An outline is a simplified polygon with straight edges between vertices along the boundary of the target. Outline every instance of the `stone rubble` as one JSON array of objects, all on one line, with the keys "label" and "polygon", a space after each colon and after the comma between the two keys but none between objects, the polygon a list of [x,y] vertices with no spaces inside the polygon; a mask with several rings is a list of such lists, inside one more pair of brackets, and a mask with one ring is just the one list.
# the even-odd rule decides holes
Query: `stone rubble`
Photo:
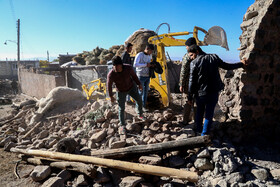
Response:
[{"label": "stone rubble", "polygon": [[[44,150],[65,152],[74,154],[89,155],[95,150],[102,149],[116,149],[129,146],[150,144],[163,142],[172,140],[185,139],[195,136],[192,124],[186,126],[181,124],[182,114],[173,110],[167,109],[154,113],[146,113],[147,121],[140,121],[132,115],[126,120],[127,138],[122,141],[118,131],[119,124],[117,107],[112,107],[110,103],[104,100],[100,100],[92,103],[89,103],[80,108],[68,113],[58,114],[53,114],[51,110],[42,118],[41,123],[35,128],[28,125],[35,110],[35,106],[30,108],[18,108],[18,113],[24,111],[25,115],[18,119],[5,124],[0,127],[0,146],[9,151],[11,147],[23,149],[40,149]],[[175,151],[165,154],[143,155],[139,155],[138,163],[155,165],[175,168],[198,172],[201,175],[198,184],[189,183],[186,181],[177,181],[170,178],[159,178],[138,174],[134,176],[129,172],[100,167],[96,168],[96,176],[88,177],[81,173],[77,174],[77,171],[63,170],[59,173],[52,173],[51,166],[55,167],[55,163],[48,166],[36,166],[33,170],[30,175],[34,181],[40,181],[44,180],[43,186],[53,186],[68,185],[77,186],[81,185],[106,186],[112,186],[117,185],[122,186],[129,185],[152,186],[155,184],[162,186],[192,186],[196,185],[205,186],[239,186],[256,185],[260,186],[265,185],[279,185],[279,168],[274,168],[254,167],[246,158],[238,156],[240,151],[231,143],[222,143],[216,138],[211,146],[191,149],[184,151]],[[23,138],[32,128],[31,135]],[[133,112],[134,106],[130,106]]]}]

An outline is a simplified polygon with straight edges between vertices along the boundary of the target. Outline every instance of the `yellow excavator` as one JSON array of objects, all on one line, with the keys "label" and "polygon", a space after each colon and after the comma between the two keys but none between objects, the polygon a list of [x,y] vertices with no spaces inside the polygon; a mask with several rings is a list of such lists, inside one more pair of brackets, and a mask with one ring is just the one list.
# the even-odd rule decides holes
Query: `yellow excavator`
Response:
[{"label": "yellow excavator", "polygon": [[[163,69],[163,73],[159,74],[155,73],[156,78],[151,78],[150,84],[150,88],[157,91],[160,96],[160,100],[164,107],[169,106],[170,100],[170,91],[169,86],[168,75],[167,62],[165,52],[165,47],[178,46],[185,46],[186,39],[177,39],[173,36],[183,36],[192,34],[196,41],[199,46],[214,45],[218,45],[227,49],[228,51],[228,46],[225,31],[221,27],[217,26],[212,27],[207,31],[199,27],[195,26],[192,32],[184,31],[186,32],[181,32],[169,33],[153,36],[148,39],[148,43],[156,45],[157,52],[156,61],[160,63]],[[198,37],[198,31],[204,32],[205,36],[203,41],[200,41]],[[161,25],[166,24],[169,26],[166,22],[158,26],[158,29]]]},{"label": "yellow excavator", "polygon": [[[148,41],[150,44],[154,44],[156,47],[156,61],[159,62],[163,69],[163,73],[159,74],[155,73],[156,78],[151,78],[150,85],[151,90],[155,91],[156,98],[159,98],[160,102],[164,107],[168,107],[170,102],[170,91],[169,86],[168,75],[167,62],[165,54],[165,47],[178,46],[185,46],[186,39],[177,39],[173,37],[178,36],[182,36],[193,35],[197,42],[198,46],[214,45],[218,45],[227,49],[228,50],[227,38],[225,31],[221,27],[217,26],[212,27],[207,31],[199,27],[195,26],[192,32],[184,31],[186,32],[180,32],[170,33],[170,26],[166,23],[161,23],[157,29],[157,33],[160,27],[164,24],[168,25],[168,33],[159,35],[156,35],[149,38]],[[88,84],[84,84],[82,87],[86,94],[88,100],[92,98],[93,94],[96,93],[103,96],[106,95],[106,83],[102,83],[100,79],[98,79],[91,82],[92,85],[89,89]],[[198,35],[198,31],[200,31],[205,35],[203,41],[199,40]]]}]

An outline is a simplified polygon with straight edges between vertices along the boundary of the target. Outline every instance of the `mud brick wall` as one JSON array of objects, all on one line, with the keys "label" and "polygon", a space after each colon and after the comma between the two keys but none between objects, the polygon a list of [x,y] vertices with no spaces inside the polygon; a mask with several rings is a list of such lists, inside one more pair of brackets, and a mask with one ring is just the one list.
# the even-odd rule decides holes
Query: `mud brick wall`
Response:
[{"label": "mud brick wall", "polygon": [[20,83],[22,93],[23,93],[30,96],[35,97],[40,100],[42,97],[46,97],[49,92],[54,88],[60,86],[65,86],[65,79],[64,75],[53,75],[39,74],[26,69],[20,69],[19,73]]},{"label": "mud brick wall", "polygon": [[241,44],[240,51],[240,58],[248,58],[250,64],[244,69],[240,69],[232,71],[226,71],[222,73],[224,79],[225,89],[221,94],[219,100],[219,104],[223,112],[225,112],[229,120],[238,120],[247,127],[244,133],[259,132],[275,133],[280,131],[279,119],[280,119],[280,0],[256,0],[248,9],[243,19],[243,23],[241,24],[242,34],[240,37]]}]

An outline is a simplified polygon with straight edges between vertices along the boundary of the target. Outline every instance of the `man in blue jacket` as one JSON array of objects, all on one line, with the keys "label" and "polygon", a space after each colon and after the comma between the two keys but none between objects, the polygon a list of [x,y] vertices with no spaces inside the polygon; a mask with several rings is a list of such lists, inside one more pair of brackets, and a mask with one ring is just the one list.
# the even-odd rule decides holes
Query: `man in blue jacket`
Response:
[{"label": "man in blue jacket", "polygon": [[[221,80],[219,72],[219,67],[227,70],[231,70],[243,67],[245,65],[247,65],[247,61],[248,60],[244,59],[237,63],[233,64],[226,63],[222,60],[215,54],[207,54],[203,53],[199,46],[193,45],[188,48],[188,55],[193,61],[191,62],[189,83],[188,98],[188,103],[192,105],[194,97],[196,99],[197,111],[195,119],[197,132],[203,136],[209,133],[211,126],[213,118],[214,112],[215,107],[218,101],[219,92],[223,89],[223,84]],[[202,123],[204,114],[205,112],[205,118],[202,130]]]}]

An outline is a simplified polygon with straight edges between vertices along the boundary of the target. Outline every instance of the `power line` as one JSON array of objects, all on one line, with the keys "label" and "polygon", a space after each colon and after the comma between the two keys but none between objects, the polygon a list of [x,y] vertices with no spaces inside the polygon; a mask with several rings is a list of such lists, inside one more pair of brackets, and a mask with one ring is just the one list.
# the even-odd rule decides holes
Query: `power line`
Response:
[{"label": "power line", "polygon": [[12,16],[15,22],[16,22],[16,18],[15,11],[13,3],[13,0],[11,0],[9,1],[12,14]]}]

